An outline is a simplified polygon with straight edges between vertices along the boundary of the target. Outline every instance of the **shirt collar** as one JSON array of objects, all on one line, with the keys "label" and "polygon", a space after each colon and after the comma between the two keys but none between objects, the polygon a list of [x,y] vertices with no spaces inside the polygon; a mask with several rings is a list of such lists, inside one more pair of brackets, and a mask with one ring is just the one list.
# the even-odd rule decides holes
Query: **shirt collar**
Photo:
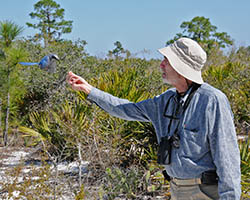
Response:
[{"label": "shirt collar", "polygon": [[183,107],[192,89],[193,85],[191,85],[185,93],[184,95],[180,95],[177,91],[177,99],[178,99],[180,104],[181,104]]}]

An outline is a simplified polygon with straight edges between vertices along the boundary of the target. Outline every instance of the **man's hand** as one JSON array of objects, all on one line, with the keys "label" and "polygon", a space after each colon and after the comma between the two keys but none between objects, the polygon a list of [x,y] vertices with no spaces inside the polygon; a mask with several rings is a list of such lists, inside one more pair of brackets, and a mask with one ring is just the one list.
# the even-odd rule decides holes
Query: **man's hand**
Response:
[{"label": "man's hand", "polygon": [[66,78],[67,83],[70,84],[73,90],[82,91],[87,94],[89,94],[92,88],[92,87],[86,80],[81,77],[76,75],[72,72],[70,72],[72,71],[68,72],[68,74]]}]

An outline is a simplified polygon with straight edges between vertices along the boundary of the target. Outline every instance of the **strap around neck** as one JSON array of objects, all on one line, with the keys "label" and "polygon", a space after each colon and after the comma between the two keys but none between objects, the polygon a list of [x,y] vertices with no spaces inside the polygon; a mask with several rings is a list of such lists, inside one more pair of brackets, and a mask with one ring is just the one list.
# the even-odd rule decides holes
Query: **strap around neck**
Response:
[{"label": "strap around neck", "polygon": [[189,95],[188,96],[187,100],[185,102],[183,108],[184,106],[184,112],[185,110],[188,106],[193,96],[197,90],[201,85],[196,83],[192,83],[191,87],[192,87]]}]

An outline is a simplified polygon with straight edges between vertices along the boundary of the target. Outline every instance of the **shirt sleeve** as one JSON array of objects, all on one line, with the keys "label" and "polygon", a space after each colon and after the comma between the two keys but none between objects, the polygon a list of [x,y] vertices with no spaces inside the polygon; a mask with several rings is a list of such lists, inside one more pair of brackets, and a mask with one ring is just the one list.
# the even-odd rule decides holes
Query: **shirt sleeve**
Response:
[{"label": "shirt sleeve", "polygon": [[223,94],[213,98],[210,102],[209,101],[211,110],[207,112],[208,114],[209,126],[210,128],[209,139],[211,151],[214,163],[216,166],[219,179],[218,185],[220,198],[222,200],[230,199],[239,200],[241,195],[241,184],[240,186],[241,179],[240,160],[240,156],[234,123],[233,120],[233,115],[231,110],[230,105],[225,95]]},{"label": "shirt sleeve", "polygon": [[98,105],[101,108],[113,116],[130,121],[139,121],[150,122],[151,116],[152,114],[156,112],[152,112],[153,110],[155,111],[154,107],[155,107],[152,99],[148,99],[137,103],[131,102],[129,100],[116,97],[108,93],[102,91],[96,88],[92,88],[91,92],[90,93],[87,98],[88,100],[92,101]]}]

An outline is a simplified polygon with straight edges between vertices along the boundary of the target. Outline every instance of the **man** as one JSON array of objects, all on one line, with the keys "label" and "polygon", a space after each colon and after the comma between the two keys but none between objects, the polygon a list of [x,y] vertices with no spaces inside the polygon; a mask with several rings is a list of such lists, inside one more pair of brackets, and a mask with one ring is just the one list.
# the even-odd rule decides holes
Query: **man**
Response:
[{"label": "man", "polygon": [[160,145],[158,156],[158,162],[165,165],[165,174],[167,179],[170,180],[171,199],[195,199],[199,200],[212,199],[240,199],[241,191],[240,180],[241,182],[240,161],[240,157],[231,108],[226,96],[222,92],[206,83],[204,83],[201,74],[201,70],[206,61],[206,54],[198,43],[188,38],[180,38],[172,44],[158,51],[165,57],[160,65],[162,72],[162,77],[164,82],[174,86],[159,96],[136,103],[131,102],[125,99],[120,99],[91,86],[82,78],[70,72],[68,73],[67,80],[74,90],[80,90],[88,94],[88,99],[94,102],[103,109],[112,115],[127,120],[135,120],[151,122],[156,130],[157,138]]}]

